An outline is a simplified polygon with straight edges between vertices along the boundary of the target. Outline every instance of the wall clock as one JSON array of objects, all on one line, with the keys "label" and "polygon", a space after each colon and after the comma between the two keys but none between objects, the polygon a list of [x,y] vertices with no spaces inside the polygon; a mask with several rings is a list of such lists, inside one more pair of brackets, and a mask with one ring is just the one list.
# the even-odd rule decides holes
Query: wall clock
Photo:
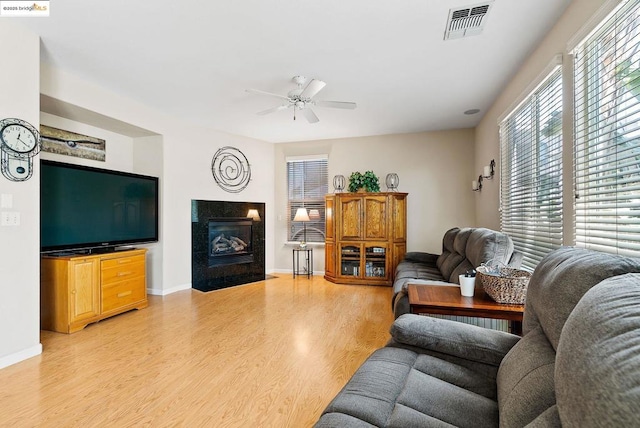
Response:
[{"label": "wall clock", "polygon": [[0,121],[0,148],[1,152],[0,161],[1,165],[0,168],[3,175],[8,179],[12,181],[24,181],[29,179],[33,173],[33,158],[40,151],[41,145],[40,134],[31,124],[23,120],[15,118],[7,118]]}]

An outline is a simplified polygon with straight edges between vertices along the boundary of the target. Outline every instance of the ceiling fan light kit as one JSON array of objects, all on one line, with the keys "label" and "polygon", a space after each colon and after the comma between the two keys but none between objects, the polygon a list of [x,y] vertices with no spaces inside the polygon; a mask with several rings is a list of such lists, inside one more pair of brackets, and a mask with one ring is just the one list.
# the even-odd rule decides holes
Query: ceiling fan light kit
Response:
[{"label": "ceiling fan light kit", "polygon": [[316,123],[320,121],[318,117],[311,108],[312,106],[347,109],[355,109],[357,106],[355,102],[329,101],[316,100],[312,98],[325,87],[326,83],[318,79],[313,79],[305,86],[307,79],[303,76],[296,75],[291,80],[298,86],[285,96],[256,89],[247,89],[246,91],[250,93],[275,97],[288,101],[281,105],[264,110],[257,113],[259,115],[265,115],[290,108],[294,110],[293,119],[296,120],[296,110],[301,111],[309,123]]}]

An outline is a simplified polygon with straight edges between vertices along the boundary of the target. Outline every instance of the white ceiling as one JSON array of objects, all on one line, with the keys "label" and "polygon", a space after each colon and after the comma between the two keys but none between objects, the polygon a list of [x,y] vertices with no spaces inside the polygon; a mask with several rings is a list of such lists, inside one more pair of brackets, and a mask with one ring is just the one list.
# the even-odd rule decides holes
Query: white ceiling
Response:
[{"label": "white ceiling", "polygon": [[[494,0],[481,35],[446,41],[442,40],[449,9],[481,4],[478,0],[404,0],[396,2],[377,0],[244,0],[240,1],[156,0],[51,0],[49,18],[25,18],[18,21],[41,35],[43,60],[96,84],[170,114],[215,129],[271,142],[285,142],[474,127],[508,80],[559,17],[571,0]],[[320,100],[355,101],[358,105],[356,111],[314,107],[320,123],[310,124],[301,116],[295,121],[290,109],[263,116],[254,113],[281,104],[279,99],[247,93],[245,89],[254,88],[284,95],[296,86],[290,80],[296,74],[323,80],[328,84],[315,98]],[[462,112],[477,107],[481,112],[470,117]]]}]

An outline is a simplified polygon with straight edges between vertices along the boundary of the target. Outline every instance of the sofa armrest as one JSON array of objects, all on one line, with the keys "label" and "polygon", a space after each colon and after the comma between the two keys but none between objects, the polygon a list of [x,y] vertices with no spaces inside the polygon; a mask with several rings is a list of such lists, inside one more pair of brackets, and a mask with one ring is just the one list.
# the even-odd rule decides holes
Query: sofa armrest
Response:
[{"label": "sofa armrest", "polygon": [[390,332],[393,338],[397,342],[469,360],[492,365],[499,366],[506,353],[519,341],[520,337],[509,333],[484,328],[449,320],[411,314],[405,314],[396,319],[391,328]]},{"label": "sofa armrest", "polygon": [[404,256],[404,260],[415,262],[431,264],[435,265],[439,255],[423,252],[407,252]]}]

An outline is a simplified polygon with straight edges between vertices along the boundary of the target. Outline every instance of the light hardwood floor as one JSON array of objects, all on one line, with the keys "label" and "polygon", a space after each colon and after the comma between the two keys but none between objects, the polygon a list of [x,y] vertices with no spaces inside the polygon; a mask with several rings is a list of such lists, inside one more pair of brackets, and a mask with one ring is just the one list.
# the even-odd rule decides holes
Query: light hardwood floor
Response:
[{"label": "light hardwood floor", "polygon": [[292,279],[291,275],[277,274],[278,278],[207,293],[191,290],[183,291],[163,297],[151,296],[149,308],[130,312],[99,322],[71,335],[42,331],[41,338],[44,350],[42,355],[0,370],[0,427],[128,427],[132,426],[245,427],[309,427],[317,420],[321,412],[371,352],[387,342],[392,321],[391,288],[332,284],[321,277]]}]

